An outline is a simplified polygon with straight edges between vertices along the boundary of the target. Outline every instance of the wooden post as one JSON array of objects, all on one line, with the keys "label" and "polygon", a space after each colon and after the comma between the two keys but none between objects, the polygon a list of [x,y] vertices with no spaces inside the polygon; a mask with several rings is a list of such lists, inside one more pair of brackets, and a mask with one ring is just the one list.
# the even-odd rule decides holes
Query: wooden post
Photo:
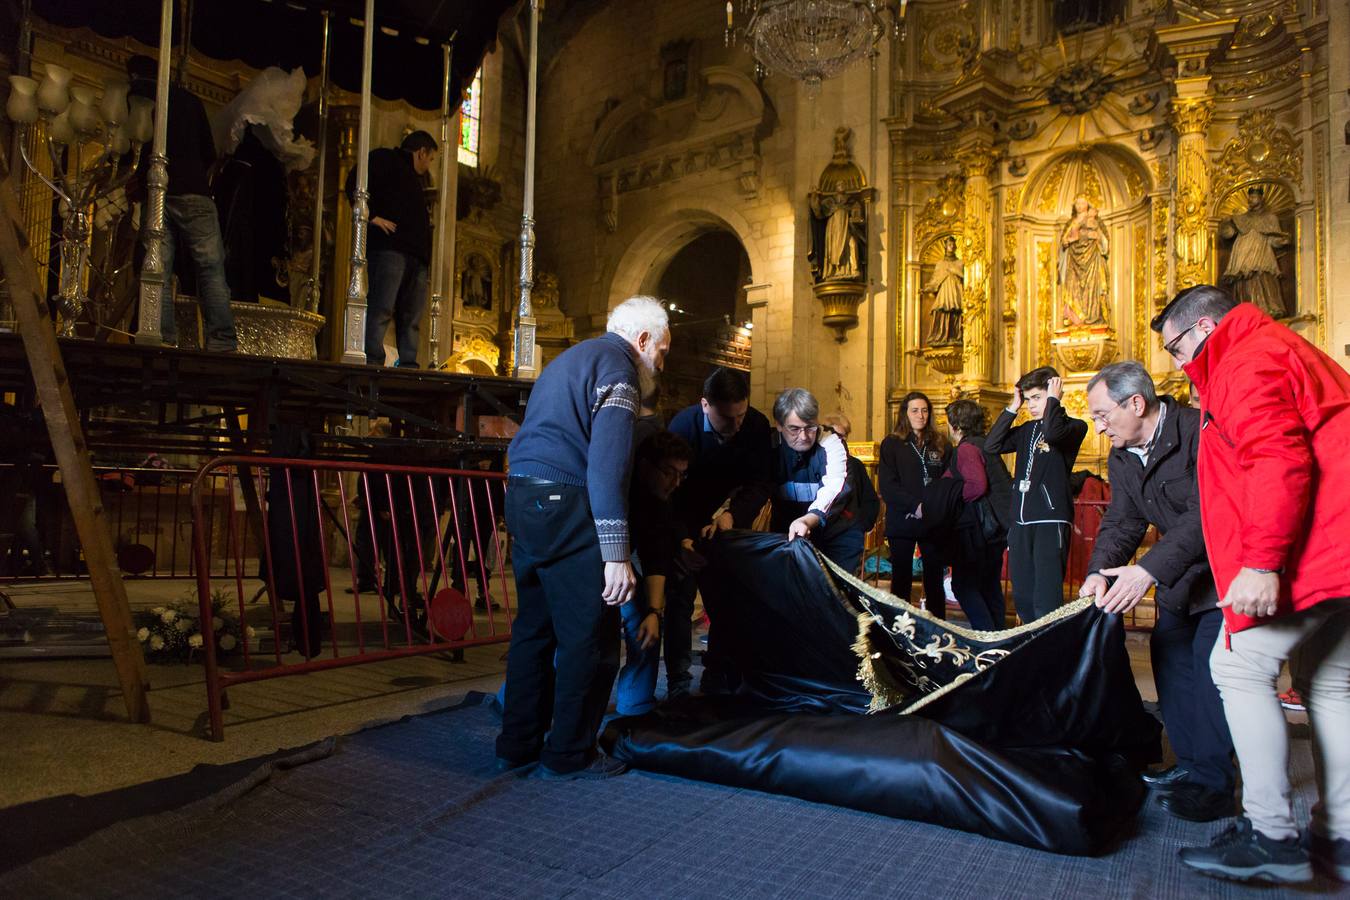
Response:
[{"label": "wooden post", "polygon": [[12,180],[0,189],[0,265],[9,284],[11,299],[79,540],[82,547],[130,720],[137,723],[150,721],[144,658],[135,634],[126,591],[116,561],[111,536],[57,340],[44,301],[38,291],[35,264],[26,247],[27,239],[20,226]]}]

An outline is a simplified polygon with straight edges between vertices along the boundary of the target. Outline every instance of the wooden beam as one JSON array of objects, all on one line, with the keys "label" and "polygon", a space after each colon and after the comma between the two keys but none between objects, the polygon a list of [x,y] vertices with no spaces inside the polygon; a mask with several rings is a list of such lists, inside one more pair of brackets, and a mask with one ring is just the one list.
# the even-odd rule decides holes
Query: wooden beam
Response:
[{"label": "wooden beam", "polygon": [[134,722],[150,721],[144,658],[135,633],[125,587],[120,574],[92,466],[47,305],[39,290],[35,263],[27,248],[28,241],[20,223],[13,178],[0,189],[0,268],[4,272],[42,410],[86,563],[130,720]]}]

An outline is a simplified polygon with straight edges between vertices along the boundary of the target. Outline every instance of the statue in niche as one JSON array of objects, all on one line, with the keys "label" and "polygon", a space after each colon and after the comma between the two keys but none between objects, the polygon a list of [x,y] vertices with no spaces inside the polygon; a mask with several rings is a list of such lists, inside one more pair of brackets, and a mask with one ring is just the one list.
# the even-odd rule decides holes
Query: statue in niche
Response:
[{"label": "statue in niche", "polygon": [[1276,253],[1290,245],[1290,238],[1282,229],[1275,213],[1266,208],[1263,188],[1256,184],[1247,189],[1248,209],[1225,220],[1220,224],[1218,236],[1233,243],[1223,280],[1238,302],[1252,302],[1275,319],[1289,316],[1281,292],[1280,271]]},{"label": "statue in niche", "polygon": [[867,255],[866,215],[865,203],[870,193],[861,170],[853,160],[849,146],[852,130],[841,126],[835,131],[833,160],[823,171],[817,188],[809,192],[811,239],[808,257],[816,283],[827,281],[864,281]]},{"label": "statue in niche", "polygon": [[461,297],[462,307],[466,310],[474,309],[487,310],[492,309],[492,272],[489,264],[480,254],[474,253],[466,258],[466,267],[461,276]]},{"label": "statue in niche", "polygon": [[1109,24],[1122,18],[1124,4],[1119,0],[1055,0],[1053,7],[1053,19],[1056,30],[1065,35]]},{"label": "statue in niche", "polygon": [[930,312],[931,324],[927,337],[927,343],[932,346],[957,343],[962,339],[962,313],[964,290],[964,265],[956,256],[957,242],[953,236],[943,238],[944,257],[936,262],[929,282],[923,291],[935,295]]},{"label": "statue in niche", "polygon": [[1059,280],[1062,287],[1062,305],[1060,324],[1064,327],[1087,327],[1107,324],[1109,283],[1107,264],[1109,245],[1107,234],[1095,208],[1085,196],[1079,195],[1074,202],[1074,212],[1061,237],[1059,259]]}]

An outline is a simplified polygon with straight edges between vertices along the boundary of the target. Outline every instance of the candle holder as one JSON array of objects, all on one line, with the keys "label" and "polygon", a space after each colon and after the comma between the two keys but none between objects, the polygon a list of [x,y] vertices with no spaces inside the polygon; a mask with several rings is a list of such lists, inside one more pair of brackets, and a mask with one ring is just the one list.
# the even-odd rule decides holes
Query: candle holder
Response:
[{"label": "candle holder", "polygon": [[[72,74],[62,67],[48,63],[42,80],[10,75],[11,91],[5,111],[19,133],[20,155],[25,165],[60,201],[62,228],[59,250],[60,268],[56,303],[61,315],[60,336],[74,337],[76,323],[90,302],[85,289],[85,274],[89,261],[95,207],[100,204],[105,211],[99,222],[103,227],[115,229],[122,205],[101,203],[126,186],[137,170],[142,149],[153,133],[153,100],[133,96],[128,105],[126,81],[111,81],[99,100],[91,87],[70,85]],[[28,130],[39,121],[45,126],[45,140],[52,167],[51,178],[38,169],[29,157]],[[99,141],[104,150],[88,168],[81,165],[85,144]],[[109,208],[120,211],[107,215]]]}]

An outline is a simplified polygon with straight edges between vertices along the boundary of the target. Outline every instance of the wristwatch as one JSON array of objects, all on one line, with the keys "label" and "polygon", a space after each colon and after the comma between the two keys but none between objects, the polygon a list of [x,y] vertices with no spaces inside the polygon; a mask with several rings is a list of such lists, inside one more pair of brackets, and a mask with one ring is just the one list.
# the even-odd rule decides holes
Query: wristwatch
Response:
[{"label": "wristwatch", "polygon": [[649,613],[657,615],[658,619],[662,621],[664,620],[664,608],[650,608]]}]

